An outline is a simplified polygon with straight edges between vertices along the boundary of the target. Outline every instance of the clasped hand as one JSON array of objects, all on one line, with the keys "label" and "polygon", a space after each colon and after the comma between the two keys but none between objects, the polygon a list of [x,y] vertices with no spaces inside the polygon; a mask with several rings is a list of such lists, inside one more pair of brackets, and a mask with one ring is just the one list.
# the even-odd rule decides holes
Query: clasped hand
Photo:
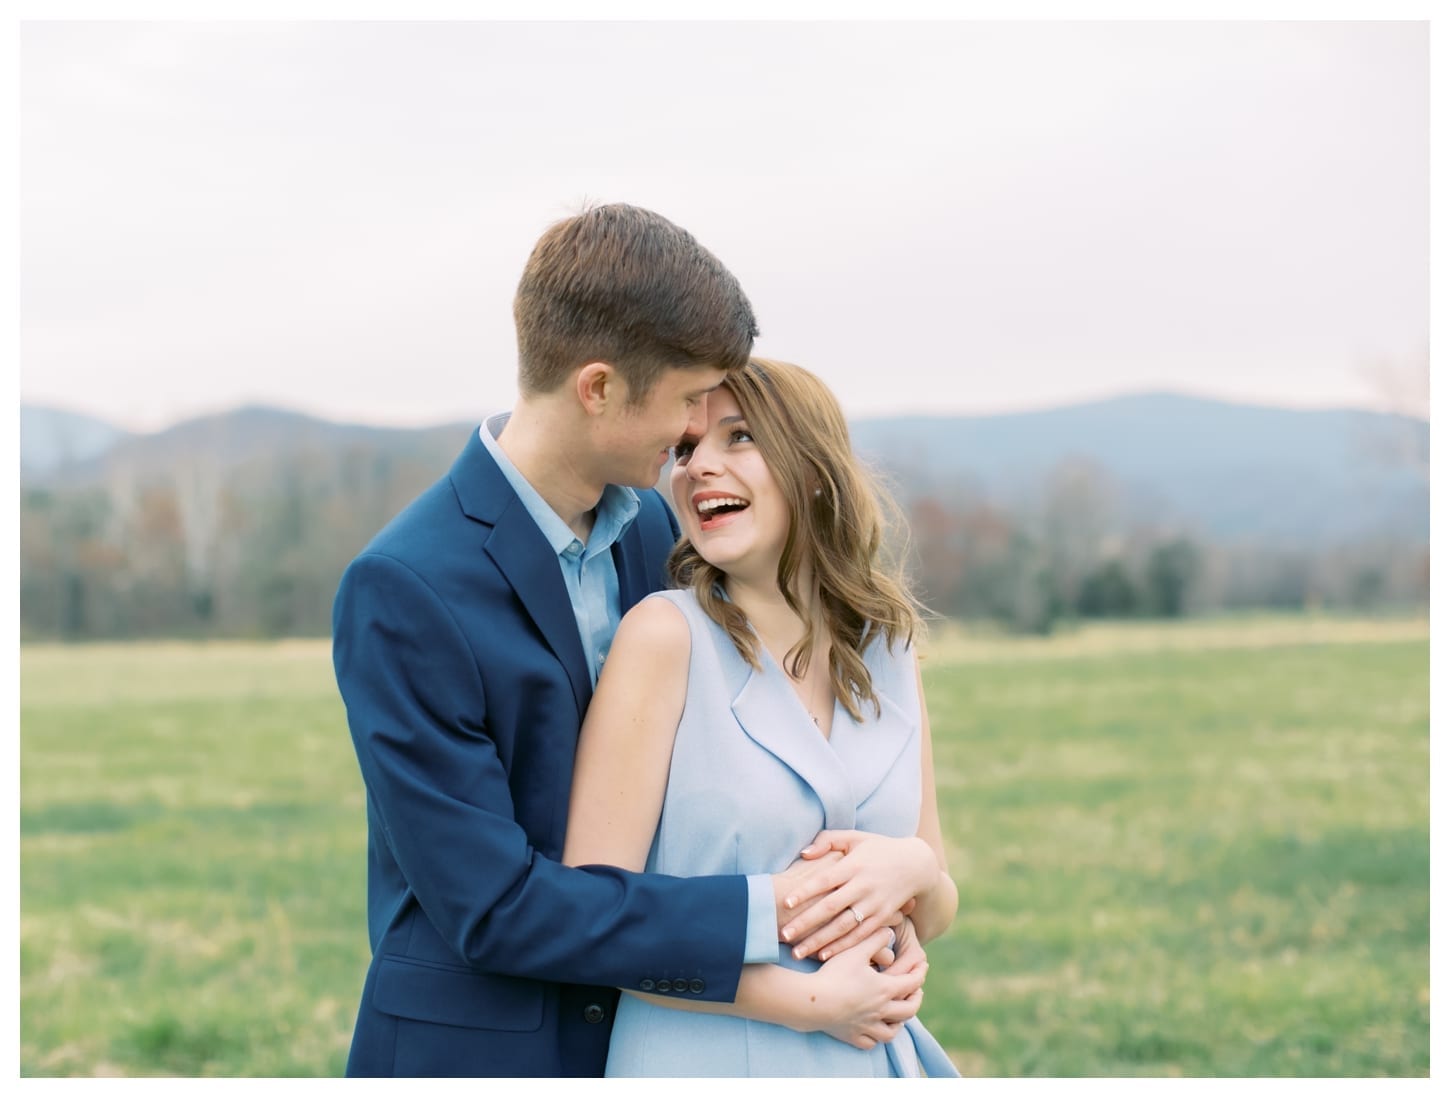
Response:
[{"label": "clasped hand", "polygon": [[813,998],[821,1015],[806,1028],[819,1028],[841,1041],[866,1050],[893,1037],[919,1009],[928,965],[909,918],[917,894],[933,886],[940,868],[932,850],[921,838],[894,838],[854,831],[822,831],[789,868],[773,878],[781,940],[791,943],[797,959],[814,955],[824,963],[813,978],[825,981]]},{"label": "clasped hand", "polygon": [[823,831],[802,852],[801,857],[775,879],[778,921],[781,940],[791,944],[794,957],[801,958],[814,955],[823,961],[860,943],[881,927],[893,927],[914,908],[916,895],[932,887],[939,873],[939,864],[928,843],[917,837],[895,838],[856,831]]},{"label": "clasped hand", "polygon": [[927,970],[926,954],[917,942],[909,919],[903,919],[896,931],[894,951],[886,947],[890,936],[885,929],[876,931],[859,946],[841,950],[811,978],[826,981],[812,998],[824,1007],[826,1017],[810,1026],[863,1051],[893,1039],[904,1024],[919,1012]]}]

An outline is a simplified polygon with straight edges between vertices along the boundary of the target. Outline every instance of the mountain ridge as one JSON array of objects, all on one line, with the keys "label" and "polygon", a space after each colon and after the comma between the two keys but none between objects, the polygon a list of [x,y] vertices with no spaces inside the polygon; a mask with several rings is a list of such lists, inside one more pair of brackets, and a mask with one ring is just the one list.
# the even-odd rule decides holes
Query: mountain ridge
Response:
[{"label": "mountain ridge", "polygon": [[[1030,499],[1064,462],[1085,465],[1107,480],[1131,509],[1228,540],[1256,539],[1311,546],[1375,536],[1428,540],[1428,485],[1418,459],[1428,448],[1429,424],[1409,417],[1352,408],[1292,409],[1226,401],[1166,391],[1148,391],[1037,410],[989,414],[862,417],[850,421],[854,447],[906,493],[967,491],[1017,506]],[[277,406],[253,404],[189,419],[148,434],[130,432],[92,417],[22,403],[21,482],[31,486],[84,484],[120,474],[131,480],[165,476],[188,462],[228,468],[292,451],[379,451],[445,471],[477,421],[452,421],[418,428],[341,422]]]}]

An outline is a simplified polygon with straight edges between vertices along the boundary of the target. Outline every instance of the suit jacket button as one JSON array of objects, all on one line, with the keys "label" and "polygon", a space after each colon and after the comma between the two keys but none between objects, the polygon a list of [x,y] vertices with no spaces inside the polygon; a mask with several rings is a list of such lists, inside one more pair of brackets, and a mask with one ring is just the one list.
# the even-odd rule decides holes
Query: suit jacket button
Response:
[{"label": "suit jacket button", "polygon": [[649,992],[654,990],[656,985],[654,980],[649,978],[644,978],[639,983],[639,989],[642,991]]},{"label": "suit jacket button", "polygon": [[656,991],[662,994],[671,992],[671,980],[668,978],[662,978],[656,981]]},{"label": "suit jacket button", "polygon": [[605,1017],[605,1011],[603,1007],[598,1004],[589,1004],[583,1011],[584,1020],[588,1023],[595,1024],[602,1022]]},{"label": "suit jacket button", "polygon": [[689,989],[691,993],[700,994],[705,990],[705,982],[699,978],[694,978],[689,983]]},{"label": "suit jacket button", "polygon": [[677,992],[686,992],[689,988],[689,981],[683,978],[676,978],[673,982],[673,989]]}]

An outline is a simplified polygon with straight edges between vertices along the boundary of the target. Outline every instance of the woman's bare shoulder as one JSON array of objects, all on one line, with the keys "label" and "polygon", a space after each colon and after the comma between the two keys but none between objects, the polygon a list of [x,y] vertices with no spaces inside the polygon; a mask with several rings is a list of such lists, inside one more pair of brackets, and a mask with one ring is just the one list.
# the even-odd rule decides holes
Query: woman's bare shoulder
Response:
[{"label": "woman's bare shoulder", "polygon": [[690,627],[683,610],[668,598],[644,598],[623,616],[613,643],[615,647],[624,644],[634,649],[656,654],[688,652],[690,645]]}]

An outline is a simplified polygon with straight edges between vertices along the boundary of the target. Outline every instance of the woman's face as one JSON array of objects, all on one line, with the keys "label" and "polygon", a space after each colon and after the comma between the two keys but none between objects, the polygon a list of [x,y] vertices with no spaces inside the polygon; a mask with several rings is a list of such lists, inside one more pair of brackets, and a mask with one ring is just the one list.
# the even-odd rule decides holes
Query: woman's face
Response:
[{"label": "woman's face", "polygon": [[686,536],[703,559],[731,576],[774,576],[789,528],[789,510],[785,497],[759,451],[734,395],[723,387],[708,394],[703,432],[697,437],[689,434],[677,445],[675,463],[671,476],[672,498]]}]

